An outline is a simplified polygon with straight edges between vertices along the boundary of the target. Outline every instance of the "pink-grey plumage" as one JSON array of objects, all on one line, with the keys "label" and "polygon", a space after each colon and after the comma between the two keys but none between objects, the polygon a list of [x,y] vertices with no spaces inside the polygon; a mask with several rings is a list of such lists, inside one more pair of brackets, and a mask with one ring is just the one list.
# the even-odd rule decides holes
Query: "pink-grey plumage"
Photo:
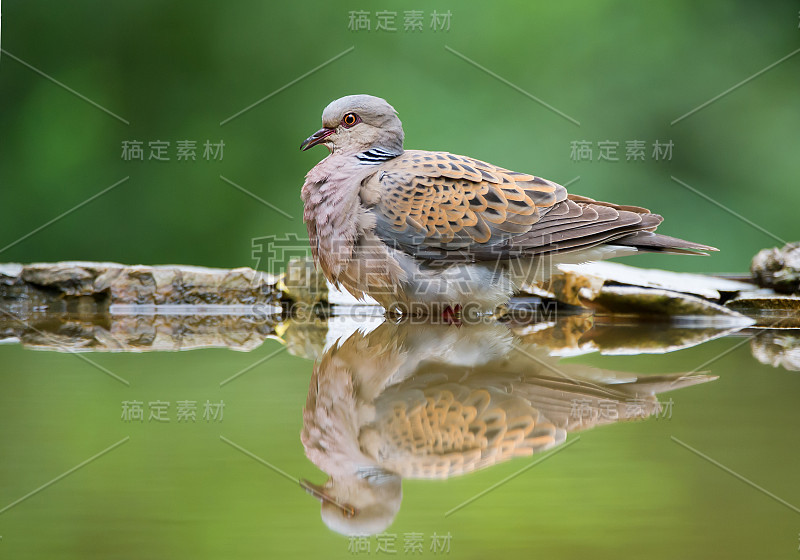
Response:
[{"label": "pink-grey plumage", "polygon": [[302,144],[303,149],[322,143],[331,153],[308,173],[302,189],[304,216],[314,258],[328,279],[360,298],[367,293],[389,310],[424,310],[433,306],[468,308],[486,312],[505,302],[520,284],[543,280],[549,273],[541,263],[580,262],[620,256],[640,252],[701,253],[715,248],[653,233],[663,218],[641,207],[611,204],[567,193],[563,186],[536,176],[509,170],[472,158],[449,153],[403,149],[404,130],[396,112],[385,100],[365,94],[340,98],[327,106],[322,115],[323,127]]}]

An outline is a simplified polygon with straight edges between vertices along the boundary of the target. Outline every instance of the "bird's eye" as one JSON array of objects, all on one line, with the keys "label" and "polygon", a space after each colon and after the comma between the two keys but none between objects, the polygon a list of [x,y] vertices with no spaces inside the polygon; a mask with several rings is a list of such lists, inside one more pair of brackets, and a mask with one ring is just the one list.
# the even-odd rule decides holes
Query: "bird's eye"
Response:
[{"label": "bird's eye", "polygon": [[353,126],[361,121],[360,117],[356,114],[351,112],[346,114],[343,118],[341,122],[344,127],[349,128]]}]

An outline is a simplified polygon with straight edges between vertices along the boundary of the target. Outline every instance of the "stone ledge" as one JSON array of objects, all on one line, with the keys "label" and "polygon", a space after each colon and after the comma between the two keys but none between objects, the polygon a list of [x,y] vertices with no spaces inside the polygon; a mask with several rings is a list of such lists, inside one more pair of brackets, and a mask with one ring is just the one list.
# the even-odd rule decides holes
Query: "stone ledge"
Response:
[{"label": "stone ledge", "polygon": [[88,297],[105,304],[167,305],[176,304],[248,305],[273,303],[280,300],[281,293],[277,286],[280,278],[248,268],[222,269],[177,265],[150,266],[140,265],[129,266],[115,263],[81,262],[60,262],[56,263],[10,264],[0,265],[0,298],[37,306],[56,305],[65,299]]}]

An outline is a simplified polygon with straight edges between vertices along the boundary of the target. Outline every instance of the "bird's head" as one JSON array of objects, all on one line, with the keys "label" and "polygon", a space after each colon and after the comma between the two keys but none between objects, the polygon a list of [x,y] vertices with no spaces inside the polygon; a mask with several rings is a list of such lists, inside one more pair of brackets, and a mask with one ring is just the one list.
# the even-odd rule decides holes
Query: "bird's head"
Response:
[{"label": "bird's head", "polygon": [[331,529],[343,535],[356,536],[374,535],[385,531],[393,522],[400,508],[402,500],[402,484],[400,476],[378,468],[368,468],[363,472],[331,478],[323,485],[315,485],[305,480],[301,481],[301,486],[321,502],[321,516],[325,524]]},{"label": "bird's head", "polygon": [[324,144],[331,153],[353,154],[376,148],[398,154],[402,153],[404,136],[401,122],[394,108],[381,98],[363,94],[343,97],[332,102],[324,109],[322,116],[323,127],[305,140],[301,146],[302,151],[318,144]]}]

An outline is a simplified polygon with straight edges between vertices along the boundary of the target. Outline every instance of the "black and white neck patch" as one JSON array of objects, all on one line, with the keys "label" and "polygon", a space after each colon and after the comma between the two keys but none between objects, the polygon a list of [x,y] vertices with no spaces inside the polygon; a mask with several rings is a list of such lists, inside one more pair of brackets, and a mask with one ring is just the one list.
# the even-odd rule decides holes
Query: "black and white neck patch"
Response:
[{"label": "black and white neck patch", "polygon": [[399,154],[387,151],[380,148],[373,148],[355,155],[360,162],[368,164],[378,164],[397,157]]}]

